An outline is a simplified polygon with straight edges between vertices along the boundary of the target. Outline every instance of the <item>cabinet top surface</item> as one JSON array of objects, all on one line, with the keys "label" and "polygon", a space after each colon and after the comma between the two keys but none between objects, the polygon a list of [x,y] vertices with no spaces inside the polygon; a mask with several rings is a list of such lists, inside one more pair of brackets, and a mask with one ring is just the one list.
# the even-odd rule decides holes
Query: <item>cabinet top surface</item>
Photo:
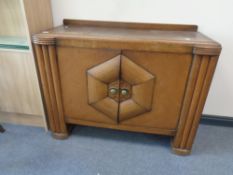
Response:
[{"label": "cabinet top surface", "polygon": [[102,40],[120,41],[129,42],[154,43],[177,44],[188,46],[194,46],[206,48],[221,48],[221,45],[208,37],[197,31],[197,26],[193,25],[186,25],[164,24],[135,23],[104,22],[89,21],[75,20],[64,20],[64,25],[53,28],[49,30],[43,32],[34,36],[34,38],[41,38],[72,39]]}]

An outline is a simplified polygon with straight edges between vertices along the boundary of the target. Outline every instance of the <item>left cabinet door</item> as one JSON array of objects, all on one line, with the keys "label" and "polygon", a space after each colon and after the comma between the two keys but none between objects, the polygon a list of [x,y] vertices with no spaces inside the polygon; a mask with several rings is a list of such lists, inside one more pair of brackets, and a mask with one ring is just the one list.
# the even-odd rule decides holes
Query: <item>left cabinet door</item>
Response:
[{"label": "left cabinet door", "polygon": [[32,54],[28,52],[1,51],[0,54],[0,111],[5,112],[17,113],[33,115],[40,116],[44,115],[43,109],[40,92],[37,78],[35,66]]},{"label": "left cabinet door", "polygon": [[61,85],[61,90],[63,105],[64,113],[65,117],[68,122],[79,122],[80,120],[84,121],[104,123],[112,124],[116,124],[118,119],[118,110],[119,106],[118,99],[119,79],[120,73],[120,50],[102,49],[91,49],[68,47],[57,47],[57,55],[60,81]]}]

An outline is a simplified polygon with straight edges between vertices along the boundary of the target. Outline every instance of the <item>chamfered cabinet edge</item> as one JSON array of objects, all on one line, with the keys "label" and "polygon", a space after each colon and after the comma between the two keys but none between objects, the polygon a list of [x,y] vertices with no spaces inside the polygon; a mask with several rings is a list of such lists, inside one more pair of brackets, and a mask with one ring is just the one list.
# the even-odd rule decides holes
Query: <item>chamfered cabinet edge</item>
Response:
[{"label": "chamfered cabinet edge", "polygon": [[[65,138],[69,135],[67,124],[76,124],[108,128],[141,132],[159,134],[174,136],[171,143],[173,151],[178,154],[185,155],[190,153],[197,129],[207,96],[221,49],[221,46],[217,45],[216,47],[209,47],[193,46],[189,52],[192,56],[192,62],[190,67],[181,109],[178,123],[175,130],[171,130],[159,128],[148,128],[128,126],[122,126],[84,121],[76,119],[65,119],[62,101],[61,88],[56,48],[61,46],[60,41],[64,41],[62,46],[70,47],[70,44],[73,44],[72,39],[69,44],[69,38],[63,39],[52,37],[48,37],[49,35],[45,37],[36,34],[33,39],[36,54],[36,58],[38,66],[44,99],[49,123],[49,127],[55,138]],[[80,45],[72,45],[74,47],[81,47]],[[169,50],[163,50],[158,52],[165,52]],[[82,47],[86,47],[86,45],[82,46]]]}]

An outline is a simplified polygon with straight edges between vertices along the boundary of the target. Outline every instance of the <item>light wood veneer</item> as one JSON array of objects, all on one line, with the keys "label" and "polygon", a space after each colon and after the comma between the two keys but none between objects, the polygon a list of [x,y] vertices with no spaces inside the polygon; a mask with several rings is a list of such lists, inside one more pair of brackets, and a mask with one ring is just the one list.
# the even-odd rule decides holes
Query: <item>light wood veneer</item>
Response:
[{"label": "light wood veneer", "polygon": [[200,118],[221,49],[221,45],[198,32],[196,25],[145,24],[139,23],[123,23],[94,21],[64,20],[64,25],[49,30],[45,33],[34,35],[33,39],[43,92],[51,132],[60,138],[68,136],[67,124],[75,124],[149,133],[173,136],[172,147],[177,154],[186,154],[190,153]]}]

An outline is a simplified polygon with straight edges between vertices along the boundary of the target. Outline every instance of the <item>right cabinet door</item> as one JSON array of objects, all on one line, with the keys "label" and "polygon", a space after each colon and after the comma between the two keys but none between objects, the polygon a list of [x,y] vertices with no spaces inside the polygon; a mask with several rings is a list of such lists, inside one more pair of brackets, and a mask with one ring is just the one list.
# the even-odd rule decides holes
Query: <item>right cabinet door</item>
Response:
[{"label": "right cabinet door", "polygon": [[180,115],[186,84],[188,78],[189,70],[192,60],[192,55],[188,54],[161,53],[130,51],[122,51],[121,58],[120,77],[119,110],[118,120],[120,125],[126,125],[146,127],[152,127],[166,129],[175,129]]}]

